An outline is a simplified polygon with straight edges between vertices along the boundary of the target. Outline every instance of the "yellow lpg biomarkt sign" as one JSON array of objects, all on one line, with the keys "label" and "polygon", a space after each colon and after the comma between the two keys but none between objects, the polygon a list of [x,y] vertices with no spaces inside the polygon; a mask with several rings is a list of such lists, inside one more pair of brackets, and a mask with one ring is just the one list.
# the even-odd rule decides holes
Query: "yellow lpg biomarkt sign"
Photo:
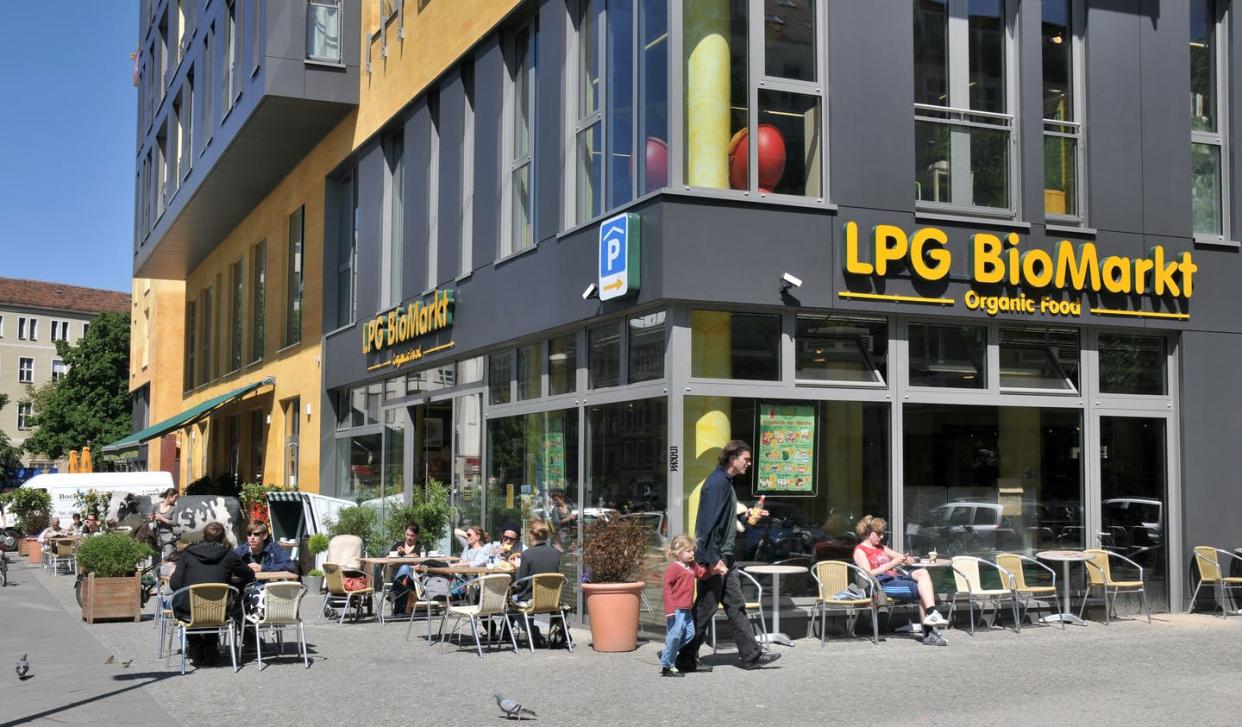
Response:
[{"label": "yellow lpg biomarkt sign", "polygon": [[362,353],[367,354],[408,342],[422,336],[449,328],[453,322],[455,290],[438,290],[433,292],[431,301],[418,301],[387,311],[364,323],[362,327]]},{"label": "yellow lpg biomarkt sign", "polygon": [[[1063,239],[1052,250],[1034,249],[1020,252],[1018,234],[973,233],[969,247],[970,281],[979,284],[1006,284],[1030,289],[1165,296],[1189,300],[1193,293],[1193,276],[1198,269],[1188,251],[1170,259],[1161,245],[1152,247],[1147,257],[1100,256],[1094,243],[1075,244]],[[870,240],[860,242],[857,222],[846,223],[846,274],[885,277],[893,267],[904,264],[916,278],[934,282],[948,277],[953,260],[948,235],[941,229],[922,226],[909,235],[898,226],[875,225]],[[963,297],[966,307],[993,315],[999,312],[1081,315],[1082,301],[1049,297],[1029,298],[1025,292],[1012,296],[982,295],[972,290]],[[953,299],[841,292],[839,297],[953,305]],[[1187,319],[1190,314],[1150,312],[1092,308],[1094,314]]]}]

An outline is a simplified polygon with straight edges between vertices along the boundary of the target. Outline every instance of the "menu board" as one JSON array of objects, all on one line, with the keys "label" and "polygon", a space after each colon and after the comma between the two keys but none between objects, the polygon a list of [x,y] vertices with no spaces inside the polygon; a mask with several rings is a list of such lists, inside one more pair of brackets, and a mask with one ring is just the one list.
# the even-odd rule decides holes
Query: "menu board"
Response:
[{"label": "menu board", "polygon": [[544,481],[547,488],[565,488],[565,437],[563,431],[556,431],[559,427],[559,422],[554,430],[546,432],[544,444]]},{"label": "menu board", "polygon": [[814,477],[815,405],[781,404],[762,404],[759,408],[759,441],[755,480],[755,493],[814,494]]}]

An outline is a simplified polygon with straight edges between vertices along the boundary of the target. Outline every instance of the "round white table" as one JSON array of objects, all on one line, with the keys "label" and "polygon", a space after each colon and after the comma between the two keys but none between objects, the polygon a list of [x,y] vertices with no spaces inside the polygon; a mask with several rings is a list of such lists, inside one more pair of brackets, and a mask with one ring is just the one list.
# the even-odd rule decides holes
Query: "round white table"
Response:
[{"label": "round white table", "polygon": [[1091,559],[1091,555],[1083,551],[1071,550],[1048,550],[1036,552],[1036,557],[1042,560],[1057,562],[1061,562],[1063,567],[1063,609],[1061,613],[1048,615],[1040,619],[1041,622],[1050,623],[1066,623],[1083,626],[1087,625],[1085,621],[1071,613],[1069,578],[1069,567],[1071,562],[1085,562]]},{"label": "round white table", "polygon": [[795,575],[807,573],[809,569],[805,566],[789,565],[774,565],[755,565],[747,567],[743,570],[749,573],[759,575],[770,575],[772,579],[772,632],[759,636],[759,641],[766,643],[779,643],[790,647],[794,645],[792,640],[780,630],[780,612],[779,605],[780,575]]}]

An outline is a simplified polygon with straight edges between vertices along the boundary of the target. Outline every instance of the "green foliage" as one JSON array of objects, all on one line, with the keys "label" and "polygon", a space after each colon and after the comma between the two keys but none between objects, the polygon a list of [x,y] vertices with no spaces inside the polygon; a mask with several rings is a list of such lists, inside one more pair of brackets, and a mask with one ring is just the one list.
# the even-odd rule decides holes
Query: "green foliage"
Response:
[{"label": "green foliage", "polygon": [[[17,474],[22,465],[20,448],[12,444],[4,431],[0,429],[0,487],[7,485],[17,485]],[[8,396],[0,393],[0,411],[2,413],[8,401]]]},{"label": "green foliage", "polygon": [[360,506],[355,506],[342,509],[338,514],[337,519],[329,525],[328,529],[330,534],[334,536],[349,534],[362,538],[365,547],[367,543],[375,541],[379,533],[375,532],[378,521],[378,513],[373,509]]},{"label": "green foliage", "polygon": [[610,521],[600,519],[585,529],[581,558],[586,575],[591,583],[621,583],[641,580],[640,574],[649,540],[649,533],[636,520],[618,518]]},{"label": "green foliage", "polygon": [[79,546],[77,552],[78,567],[82,573],[93,573],[99,577],[121,577],[133,575],[139,563],[154,553],[150,547],[127,534],[117,533],[106,533],[85,538]]},{"label": "green foliage", "polygon": [[433,546],[446,536],[453,512],[450,502],[448,488],[441,482],[433,479],[420,486],[414,485],[411,504],[389,509],[384,520],[382,534],[379,545],[385,546],[403,539],[405,526],[412,522],[419,526],[420,544],[427,546]]},{"label": "green foliage", "polygon": [[6,509],[19,517],[23,532],[28,535],[33,535],[37,534],[47,527],[50,521],[52,500],[50,494],[46,490],[31,488],[18,488],[5,493]]},{"label": "green foliage", "polygon": [[23,444],[26,451],[55,459],[65,456],[68,451],[89,444],[102,445],[131,434],[131,411],[128,391],[130,315],[122,313],[104,313],[92,322],[88,333],[73,346],[65,341],[56,341],[57,353],[69,369],[64,377],[32,391],[33,415],[32,425],[38,428]]},{"label": "green foliage", "polygon": [[110,501],[110,493],[99,491],[94,489],[85,491],[80,490],[74,493],[75,508],[81,513],[84,519],[93,513],[102,522]]},{"label": "green foliage", "polygon": [[307,548],[310,553],[314,555],[324,552],[328,549],[330,541],[329,535],[323,533],[317,533],[310,536],[307,543]]},{"label": "green foliage", "polygon": [[221,475],[214,479],[208,476],[201,477],[188,485],[183,494],[188,495],[208,495],[232,497],[240,499],[241,489],[234,474],[227,473]]},{"label": "green foliage", "polygon": [[306,575],[310,577],[322,577],[326,574],[320,569],[316,568],[309,571]]}]

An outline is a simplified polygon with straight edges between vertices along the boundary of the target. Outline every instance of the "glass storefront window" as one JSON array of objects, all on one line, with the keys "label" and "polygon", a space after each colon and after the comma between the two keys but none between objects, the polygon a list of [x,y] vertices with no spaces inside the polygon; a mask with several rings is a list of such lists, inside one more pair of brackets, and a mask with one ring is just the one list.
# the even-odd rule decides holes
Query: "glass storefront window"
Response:
[{"label": "glass storefront window", "polygon": [[488,421],[488,482],[486,498],[486,527],[494,535],[509,521],[523,526],[532,517],[547,518],[554,490],[563,491],[572,503],[576,501],[578,476],[578,416],[576,408],[493,419]]},{"label": "glass storefront window", "polygon": [[[759,135],[760,139],[759,188],[761,192],[811,197],[822,197],[822,146],[821,99],[817,96],[779,91],[760,90],[758,95],[759,109]],[[777,172],[766,165],[765,138],[774,131],[776,139],[782,139],[786,152],[782,172]],[[810,14],[815,15],[812,7]]]},{"label": "glass storefront window", "polygon": [[[748,130],[748,10],[746,2],[714,3],[700,2],[687,4],[683,8],[683,42],[684,116],[683,135],[686,150],[683,174],[687,186],[721,189],[747,188],[746,164],[737,160],[739,174],[733,174],[732,152],[738,149],[728,142],[737,134]],[[727,135],[719,134],[720,126],[727,126]]]},{"label": "glass storefront window", "polygon": [[548,358],[547,362],[549,386],[549,395],[556,395],[570,393],[576,390],[576,337],[573,333],[550,339],[548,343]]},{"label": "glass storefront window", "polygon": [[904,549],[921,556],[933,549],[946,556],[966,554],[988,557],[999,551],[1022,552],[1029,555],[1041,549],[1076,548],[1084,546],[1082,434],[1082,413],[1075,409],[910,404],[904,406]]},{"label": "glass storefront window", "polygon": [[886,318],[799,315],[797,319],[796,338],[796,379],[802,381],[827,381],[873,383],[884,383],[887,370],[888,325]]},{"label": "glass storefront window", "polygon": [[631,317],[628,321],[629,342],[628,351],[628,383],[633,383],[664,378],[665,364],[665,313],[662,311],[641,316]]},{"label": "glass storefront window", "polygon": [[513,372],[513,351],[506,350],[488,355],[488,380],[489,404],[494,405],[510,403],[512,399],[511,380]]},{"label": "glass storefront window", "polygon": [[[483,518],[482,503],[482,470],[481,466],[482,434],[481,394],[457,397],[454,401],[453,434],[453,470],[452,493],[454,509],[454,528],[482,525]],[[453,553],[461,553],[461,547],[456,538],[452,538]]]},{"label": "glass storefront window", "polygon": [[542,346],[539,342],[520,347],[517,350],[517,400],[519,401],[537,398],[542,394]]},{"label": "glass storefront window", "polygon": [[749,314],[694,310],[692,314],[691,376],[697,378],[717,378],[776,381],[780,379],[780,348],[782,325],[780,315]]},{"label": "glass storefront window", "polygon": [[[1100,546],[1132,560],[1142,567],[1148,595],[1154,611],[1168,607],[1167,551],[1164,531],[1167,494],[1166,423],[1163,419],[1137,417],[1106,417],[1100,417],[1101,521]],[[1110,566],[1114,580],[1136,580],[1138,575],[1134,568],[1123,561],[1111,559]],[[1121,597],[1136,610],[1141,603],[1136,595]]]},{"label": "glass storefront window", "polygon": [[459,385],[481,382],[483,377],[483,357],[475,357],[458,361],[456,365],[456,380]]},{"label": "glass storefront window", "polygon": [[405,465],[404,460],[406,411],[402,409],[391,409],[384,412],[383,445],[384,449],[383,456],[381,488],[381,517],[385,515],[388,503],[393,502],[393,498],[400,496],[404,501],[405,487]]},{"label": "glass storefront window", "polygon": [[382,437],[379,433],[337,439],[338,484],[340,497],[361,504],[381,497]]},{"label": "glass storefront window", "polygon": [[987,388],[986,362],[987,328],[980,326],[949,326],[912,323],[908,325],[909,353],[909,377],[911,386],[949,387],[956,388]]},{"label": "glass storefront window", "polygon": [[[663,549],[672,533],[667,522],[667,399],[658,398],[588,407],[586,413],[588,438],[582,507],[577,512],[579,524],[584,528],[601,519],[624,518],[638,523],[648,531],[647,598],[652,603],[660,603],[662,596]],[[655,630],[664,626],[663,611],[640,614],[645,628]]]},{"label": "glass storefront window", "polygon": [[769,76],[808,81],[815,81],[817,77],[816,30],[815,0],[764,0],[765,74]]},{"label": "glass storefront window", "polygon": [[386,380],[385,385],[384,398],[387,400],[402,398],[406,395],[406,379],[403,375]]},{"label": "glass storefront window", "polygon": [[1005,388],[1036,389],[1076,391],[1078,387],[1080,356],[1079,332],[1073,329],[1034,327],[1001,327],[999,351],[1000,359],[1000,387]]},{"label": "glass storefront window", "polygon": [[1166,370],[1167,356],[1164,338],[1121,334],[1100,334],[1098,338],[1099,377],[1101,393],[1151,395],[1166,395]]},{"label": "glass storefront window", "polygon": [[621,350],[620,328],[616,323],[604,327],[588,329],[589,358],[588,356],[589,388],[595,389],[620,385]]}]

